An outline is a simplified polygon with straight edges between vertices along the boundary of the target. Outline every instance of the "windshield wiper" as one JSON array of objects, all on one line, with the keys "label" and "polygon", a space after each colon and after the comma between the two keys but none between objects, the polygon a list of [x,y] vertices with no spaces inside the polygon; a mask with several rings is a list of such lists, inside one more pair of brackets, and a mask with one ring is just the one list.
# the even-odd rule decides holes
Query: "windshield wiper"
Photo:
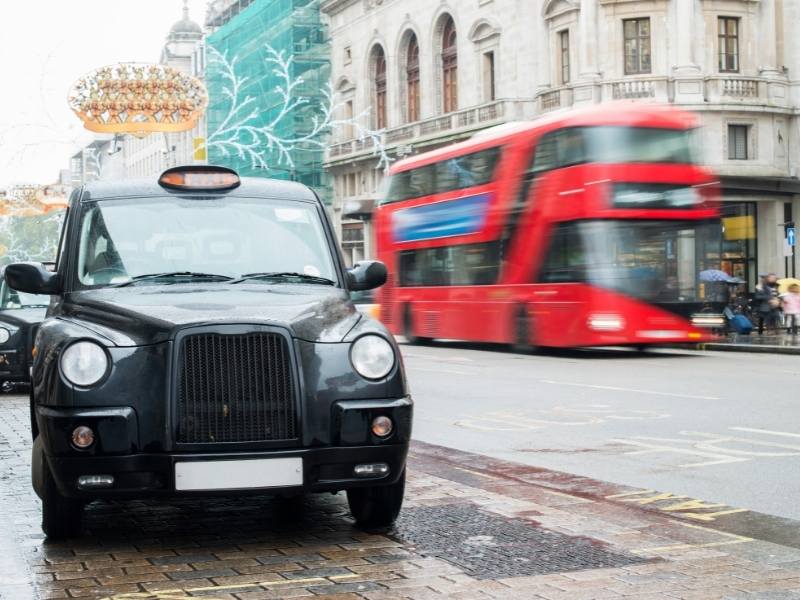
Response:
[{"label": "windshield wiper", "polygon": [[184,271],[178,271],[174,272],[170,272],[147,274],[138,275],[133,277],[128,281],[112,285],[109,287],[124,287],[142,281],[163,278],[178,278],[201,279],[225,281],[233,279],[232,277],[224,275]]},{"label": "windshield wiper", "polygon": [[306,283],[314,283],[328,285],[336,285],[333,280],[323,277],[294,272],[262,272],[256,273],[243,274],[229,283],[236,284],[250,280],[257,279],[298,279]]}]

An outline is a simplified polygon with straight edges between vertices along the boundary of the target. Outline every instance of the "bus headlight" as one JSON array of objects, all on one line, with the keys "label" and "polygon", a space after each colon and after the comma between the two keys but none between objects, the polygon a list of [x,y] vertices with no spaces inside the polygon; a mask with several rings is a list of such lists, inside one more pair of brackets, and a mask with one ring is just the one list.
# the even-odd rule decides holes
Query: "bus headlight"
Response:
[{"label": "bus headlight", "polygon": [[93,385],[101,380],[108,369],[109,361],[105,350],[99,345],[93,342],[85,341],[79,341],[66,348],[62,354],[60,360],[61,370],[68,381],[77,386],[86,387]]},{"label": "bus headlight", "polygon": [[8,329],[1,327],[0,328],[0,344],[4,344],[5,343],[9,340],[11,335]]},{"label": "bus headlight", "polygon": [[624,329],[625,322],[622,316],[615,314],[591,314],[588,319],[588,326],[591,330],[601,332],[618,332]]},{"label": "bus headlight", "polygon": [[691,321],[694,326],[702,328],[716,328],[724,326],[725,322],[725,318],[723,314],[700,313],[692,315]]},{"label": "bus headlight", "polygon": [[368,334],[357,339],[353,344],[350,350],[350,360],[355,370],[365,379],[376,380],[386,377],[391,371],[395,363],[395,355],[391,344],[384,338],[378,335]]}]

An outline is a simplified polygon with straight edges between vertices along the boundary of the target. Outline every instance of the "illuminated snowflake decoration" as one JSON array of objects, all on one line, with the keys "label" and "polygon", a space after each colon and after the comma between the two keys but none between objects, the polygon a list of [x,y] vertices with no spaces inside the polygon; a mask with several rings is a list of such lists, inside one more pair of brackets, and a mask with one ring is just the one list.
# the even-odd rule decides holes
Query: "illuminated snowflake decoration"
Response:
[{"label": "illuminated snowflake decoration", "polygon": [[392,161],[383,143],[382,130],[373,130],[361,124],[369,119],[369,110],[348,118],[337,118],[336,114],[342,114],[345,104],[336,95],[329,84],[321,91],[323,99],[319,106],[319,111],[311,117],[309,130],[293,137],[285,137],[278,134],[281,124],[294,118],[300,108],[310,104],[310,99],[297,93],[304,82],[303,77],[291,77],[293,57],[266,44],[266,65],[280,81],[275,90],[281,101],[274,117],[265,124],[258,123],[261,116],[255,97],[245,94],[244,89],[250,78],[237,75],[238,57],[230,58],[212,47],[207,48],[208,63],[219,66],[223,80],[222,93],[226,99],[226,111],[218,126],[208,134],[205,144],[206,150],[215,150],[224,157],[234,156],[249,163],[252,168],[271,169],[266,157],[270,154],[277,157],[277,164],[289,168],[294,168],[293,152],[298,149],[324,149],[327,144],[326,139],[339,128],[346,127],[352,130],[359,141],[365,142],[373,148],[373,155],[378,158],[378,168],[387,169]]}]

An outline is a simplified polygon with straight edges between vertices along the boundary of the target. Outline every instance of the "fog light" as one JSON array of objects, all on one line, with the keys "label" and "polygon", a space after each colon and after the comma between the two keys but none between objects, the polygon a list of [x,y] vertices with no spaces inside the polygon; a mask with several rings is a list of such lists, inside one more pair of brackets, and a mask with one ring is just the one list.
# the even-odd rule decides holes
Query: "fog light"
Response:
[{"label": "fog light", "polygon": [[79,449],[86,449],[94,443],[95,437],[94,433],[88,426],[77,426],[72,433],[72,442],[75,447]]},{"label": "fog light", "polygon": [[112,475],[88,475],[78,477],[78,489],[88,489],[105,488],[113,486],[114,478]]},{"label": "fog light", "polygon": [[372,429],[373,434],[379,437],[387,437],[393,432],[393,424],[390,418],[385,416],[380,416],[375,418],[372,422],[371,431]]},{"label": "fog light", "polygon": [[383,477],[389,473],[389,465],[385,463],[370,463],[368,464],[360,464],[355,466],[353,471],[355,476],[364,478],[375,477]]}]

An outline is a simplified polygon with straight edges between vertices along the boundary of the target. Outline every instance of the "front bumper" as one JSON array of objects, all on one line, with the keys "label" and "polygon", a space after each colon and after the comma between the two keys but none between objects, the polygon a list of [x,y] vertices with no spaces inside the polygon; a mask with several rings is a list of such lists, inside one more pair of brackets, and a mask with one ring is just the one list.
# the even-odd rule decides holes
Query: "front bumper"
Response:
[{"label": "front bumper", "polygon": [[[268,447],[265,443],[209,444],[198,447],[177,444],[170,447],[151,439],[140,440],[141,416],[131,407],[61,408],[38,406],[36,412],[42,456],[34,455],[34,488],[39,489],[41,475],[36,463],[46,460],[62,496],[83,498],[164,496],[240,492],[295,494],[301,492],[320,492],[396,482],[404,468],[411,434],[413,403],[410,397],[394,399],[368,400],[344,400],[333,403],[328,412],[329,437],[285,447]],[[287,487],[266,487],[195,492],[175,489],[175,466],[177,462],[271,459],[274,458],[300,458],[302,462],[302,485]],[[95,433],[95,443],[86,450],[79,450],[71,446],[71,432],[79,425],[89,426]],[[381,477],[359,478],[354,475],[354,466],[367,463],[386,463],[390,471]],[[390,436],[380,439],[371,433],[370,424],[375,417],[381,415],[390,417],[396,427]],[[107,488],[79,489],[78,478],[92,475],[113,476],[113,484]]]},{"label": "front bumper", "polygon": [[[96,498],[128,498],[162,496],[180,496],[252,493],[290,495],[307,492],[332,492],[350,488],[395,483],[403,471],[408,451],[408,443],[376,446],[304,448],[281,451],[202,454],[138,454],[125,456],[61,457],[48,457],[47,461],[61,494],[68,497],[91,499]],[[285,458],[300,457],[303,464],[303,486],[233,489],[209,491],[177,491],[175,487],[175,464],[180,461],[205,461]],[[360,479],[352,476],[355,464],[379,462],[389,464],[389,473],[382,478]],[[78,478],[85,475],[111,475],[115,479],[112,487],[102,489],[78,490]]]}]

